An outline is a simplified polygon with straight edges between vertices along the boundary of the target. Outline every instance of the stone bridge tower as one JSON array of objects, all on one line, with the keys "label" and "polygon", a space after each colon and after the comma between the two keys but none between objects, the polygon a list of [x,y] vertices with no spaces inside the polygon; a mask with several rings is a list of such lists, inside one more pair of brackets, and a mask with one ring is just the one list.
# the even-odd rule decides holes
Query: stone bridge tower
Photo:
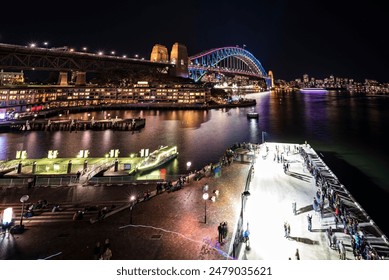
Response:
[{"label": "stone bridge tower", "polygon": [[189,77],[188,66],[188,55],[186,46],[178,43],[175,43],[172,48],[170,58],[170,62],[175,65],[175,67],[171,69],[171,75],[178,77],[182,77],[187,78]]},{"label": "stone bridge tower", "polygon": [[167,62],[169,61],[169,57],[167,48],[164,46],[159,44],[155,44],[151,52],[150,61],[155,62]]}]

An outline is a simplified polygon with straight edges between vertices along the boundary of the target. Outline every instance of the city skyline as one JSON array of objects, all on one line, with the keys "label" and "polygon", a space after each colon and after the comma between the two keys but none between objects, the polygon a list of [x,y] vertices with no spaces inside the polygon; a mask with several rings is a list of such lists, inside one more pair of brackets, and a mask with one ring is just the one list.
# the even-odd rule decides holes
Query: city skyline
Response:
[{"label": "city skyline", "polygon": [[357,80],[372,79],[383,83],[387,82],[388,64],[388,54],[385,47],[383,34],[388,24],[384,22],[384,10],[375,4],[365,2],[363,6],[341,2],[328,1],[324,4],[302,1],[293,4],[289,1],[275,1],[268,3],[261,1],[243,1],[237,6],[233,2],[213,3],[198,1],[188,6],[176,1],[165,3],[123,3],[100,6],[87,0],[76,4],[71,1],[65,6],[51,8],[49,1],[40,1],[40,4],[24,3],[21,8],[10,2],[4,3],[3,10],[14,11],[4,15],[0,20],[1,25],[0,38],[1,43],[26,45],[34,42],[43,47],[43,42],[47,42],[47,47],[60,47],[65,45],[79,49],[85,46],[91,51],[115,52],[120,55],[139,56],[148,59],[153,45],[157,43],[165,45],[170,49],[176,41],[187,46],[189,55],[193,55],[205,50],[232,45],[244,47],[258,58],[267,71],[273,71],[275,78],[289,81],[306,74],[317,77],[338,76]]}]

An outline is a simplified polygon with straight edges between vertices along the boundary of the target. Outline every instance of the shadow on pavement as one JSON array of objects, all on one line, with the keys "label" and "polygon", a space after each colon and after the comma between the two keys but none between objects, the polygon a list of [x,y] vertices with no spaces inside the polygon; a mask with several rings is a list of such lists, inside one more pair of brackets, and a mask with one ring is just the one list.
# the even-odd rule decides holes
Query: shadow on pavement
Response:
[{"label": "shadow on pavement", "polygon": [[287,174],[298,179],[308,182],[310,181],[310,176],[307,176],[307,175],[294,172],[292,172],[288,171]]},{"label": "shadow on pavement", "polygon": [[291,239],[295,241],[307,244],[314,245],[318,245],[319,243],[318,241],[312,240],[308,238],[302,237],[297,237],[289,236],[289,239]]},{"label": "shadow on pavement", "polygon": [[298,209],[296,213],[298,214],[296,215],[300,214],[304,214],[302,213],[308,212],[312,210],[313,210],[313,205],[310,204],[310,205],[305,206]]}]

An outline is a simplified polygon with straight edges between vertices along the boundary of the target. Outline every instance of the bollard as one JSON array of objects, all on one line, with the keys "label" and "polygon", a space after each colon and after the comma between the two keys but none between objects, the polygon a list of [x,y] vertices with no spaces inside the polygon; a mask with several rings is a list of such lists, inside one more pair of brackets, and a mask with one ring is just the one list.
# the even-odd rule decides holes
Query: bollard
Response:
[{"label": "bollard", "polygon": [[35,174],[36,172],[37,163],[35,160],[33,163],[32,170],[32,174]]}]

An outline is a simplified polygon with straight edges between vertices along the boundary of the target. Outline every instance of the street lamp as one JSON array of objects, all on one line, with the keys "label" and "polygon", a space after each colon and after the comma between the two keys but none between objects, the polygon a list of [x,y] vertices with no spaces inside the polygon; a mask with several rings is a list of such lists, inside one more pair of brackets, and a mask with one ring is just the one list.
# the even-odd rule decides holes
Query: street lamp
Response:
[{"label": "street lamp", "polygon": [[24,195],[20,198],[20,202],[22,202],[22,209],[20,221],[20,226],[22,229],[23,225],[22,226],[23,219],[24,208],[24,204],[29,198],[29,196],[28,195]]},{"label": "street lamp", "polygon": [[130,224],[132,224],[132,213],[133,207],[135,203],[134,204],[135,198],[135,197],[133,194],[130,198],[131,205],[130,208]]},{"label": "street lamp", "polygon": [[209,194],[206,192],[204,192],[202,197],[203,197],[205,204],[205,217],[204,215],[205,219],[205,225],[207,222],[207,213],[206,208],[207,210],[206,203],[209,197]]},{"label": "street lamp", "polygon": [[191,162],[189,160],[186,164],[187,168],[187,170],[189,170],[191,166]]},{"label": "street lamp", "polygon": [[262,143],[266,142],[265,141],[265,136],[266,132],[264,131],[262,131]]}]

